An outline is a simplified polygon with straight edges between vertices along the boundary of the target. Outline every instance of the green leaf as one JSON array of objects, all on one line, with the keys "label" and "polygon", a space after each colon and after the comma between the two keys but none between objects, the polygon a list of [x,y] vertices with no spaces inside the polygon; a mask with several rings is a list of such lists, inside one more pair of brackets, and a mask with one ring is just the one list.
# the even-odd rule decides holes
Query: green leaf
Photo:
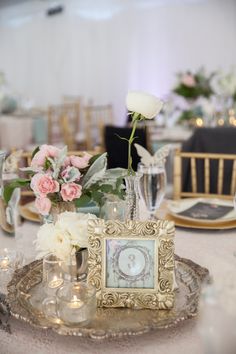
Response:
[{"label": "green leaf", "polygon": [[112,185],[108,184],[102,184],[100,188],[101,192],[108,193],[112,192],[113,190],[113,189]]},{"label": "green leaf", "polygon": [[17,179],[8,184],[4,186],[3,196],[6,203],[8,203],[11,198],[13,192],[15,188],[20,188],[24,187],[29,186],[30,182],[30,180],[28,179]]},{"label": "green leaf", "polygon": [[102,154],[97,154],[93,156],[92,156],[89,161],[89,165],[91,166]]},{"label": "green leaf", "polygon": [[52,165],[52,163],[50,162],[48,158],[46,158],[44,165],[44,167],[46,170],[50,168]]},{"label": "green leaf", "polygon": [[31,158],[32,156],[32,160],[33,158],[40,149],[39,145],[38,147],[36,147],[32,153]]},{"label": "green leaf", "polygon": [[129,142],[129,139],[122,137],[116,133],[113,135],[116,135],[119,139],[124,140],[128,142]]},{"label": "green leaf", "polygon": [[83,195],[79,198],[75,200],[75,203],[76,207],[83,207],[87,205],[92,200],[90,196],[85,194],[86,195]]},{"label": "green leaf", "polygon": [[92,194],[92,197],[93,201],[99,205],[101,205],[103,197],[103,193],[102,193],[98,191],[94,191]]}]

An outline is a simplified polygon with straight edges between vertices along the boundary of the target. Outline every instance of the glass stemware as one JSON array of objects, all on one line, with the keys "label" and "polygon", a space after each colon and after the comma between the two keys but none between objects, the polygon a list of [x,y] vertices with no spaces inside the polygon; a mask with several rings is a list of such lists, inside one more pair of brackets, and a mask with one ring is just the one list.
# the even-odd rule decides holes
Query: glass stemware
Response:
[{"label": "glass stemware", "polygon": [[165,170],[164,165],[154,165],[146,166],[140,163],[138,166],[138,170],[142,175],[139,181],[139,193],[143,200],[150,215],[150,219],[155,219],[155,215],[156,211],[160,206],[160,205],[163,200],[165,194],[166,186],[166,174]]}]

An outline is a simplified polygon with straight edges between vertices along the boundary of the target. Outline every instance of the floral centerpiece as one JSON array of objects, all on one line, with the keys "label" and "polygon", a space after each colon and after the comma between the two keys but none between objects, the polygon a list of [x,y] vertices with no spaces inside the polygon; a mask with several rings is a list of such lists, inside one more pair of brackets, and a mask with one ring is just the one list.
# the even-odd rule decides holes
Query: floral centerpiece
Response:
[{"label": "floral centerpiece", "polygon": [[4,198],[7,203],[10,200],[13,190],[18,187],[27,187],[33,190],[36,197],[35,201],[35,205],[40,214],[47,215],[51,213],[53,208],[58,206],[62,203],[73,203],[77,208],[85,205],[92,201],[98,204],[102,203],[103,194],[107,192],[116,194],[122,198],[122,182],[118,180],[116,184],[109,184],[109,179],[107,178],[104,184],[104,178],[110,176],[114,170],[106,170],[107,162],[106,154],[92,156],[85,152],[81,156],[67,155],[67,146],[62,149],[49,145],[42,145],[33,152],[30,167],[20,169],[29,174],[29,178],[25,179],[16,179],[4,187]]},{"label": "floral centerpiece", "polygon": [[215,73],[211,73],[210,75],[206,75],[206,74],[203,68],[202,68],[195,73],[189,71],[182,73],[177,74],[178,80],[178,82],[176,86],[173,91],[177,94],[184,97],[188,99],[196,99],[201,96],[204,97],[209,98],[213,93],[213,91],[211,85],[212,78],[214,77]]},{"label": "floral centerpiece", "polygon": [[206,74],[205,70],[202,68],[195,72],[188,71],[183,73],[183,72],[177,74],[177,83],[168,98],[168,102],[165,106],[165,113],[169,115],[175,116],[174,119],[176,119],[179,123],[195,121],[195,118],[206,118],[209,120],[211,120],[214,113],[214,102],[213,97],[214,91],[212,87],[212,81],[216,73]]},{"label": "floral centerpiece", "polygon": [[[200,124],[215,125],[217,124],[220,117],[221,124],[228,123],[235,125],[236,124],[235,115],[235,111],[233,112],[236,108],[236,75],[234,71],[230,71],[229,73],[224,73],[221,71],[212,72],[211,74],[207,74],[203,68],[194,73],[189,71],[177,74],[178,81],[171,93],[168,97],[168,101],[164,109],[165,114],[172,117],[174,121],[181,123],[187,122],[194,125],[199,122]],[[228,122],[231,115],[234,119]]]},{"label": "floral centerpiece", "polygon": [[227,73],[223,73],[222,71],[217,72],[212,82],[212,86],[215,94],[215,98],[216,114],[225,120],[229,117],[229,123],[235,125],[236,121],[235,119],[236,103],[236,75],[235,71],[231,70],[231,71]]}]

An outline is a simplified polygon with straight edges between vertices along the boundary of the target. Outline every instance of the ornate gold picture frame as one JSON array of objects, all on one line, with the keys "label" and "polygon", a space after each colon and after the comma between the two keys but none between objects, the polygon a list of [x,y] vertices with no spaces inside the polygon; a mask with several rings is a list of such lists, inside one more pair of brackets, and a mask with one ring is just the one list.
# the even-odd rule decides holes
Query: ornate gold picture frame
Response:
[{"label": "ornate gold picture frame", "polygon": [[96,287],[97,291],[97,299],[99,307],[120,307],[139,308],[162,309],[169,309],[173,307],[174,297],[174,223],[166,220],[150,221],[128,221],[124,222],[114,221],[106,221],[102,219],[90,220],[88,226],[89,235],[88,260],[88,282]]}]

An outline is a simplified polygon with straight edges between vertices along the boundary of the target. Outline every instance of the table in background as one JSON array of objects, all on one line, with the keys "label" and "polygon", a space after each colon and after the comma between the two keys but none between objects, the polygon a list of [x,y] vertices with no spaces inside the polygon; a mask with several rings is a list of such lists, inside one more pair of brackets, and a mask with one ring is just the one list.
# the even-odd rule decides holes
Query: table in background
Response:
[{"label": "table in background", "polygon": [[25,114],[26,115],[4,115],[0,116],[0,149],[3,149],[9,151],[13,149],[19,149],[30,150],[34,144],[42,144],[47,142],[47,122],[45,116]]},{"label": "table in background", "polygon": [[[133,353],[138,354],[144,353],[157,354],[181,354],[185,353],[198,354],[202,354],[203,350],[199,333],[197,327],[197,318],[186,321],[171,329],[155,331],[140,336],[111,339],[100,342],[78,337],[61,336],[49,330],[43,330],[37,329],[25,323],[12,318],[10,322],[12,330],[12,335],[6,333],[0,330],[0,354],[24,354],[28,352],[35,354],[63,354],[68,353],[72,354],[85,353],[92,354],[101,353],[106,354],[110,353],[114,354],[118,353],[129,354]],[[226,231],[196,231],[176,228],[175,253],[182,257],[188,258],[204,267],[208,268],[215,281],[219,285],[224,282],[226,275],[235,271],[236,265],[236,261],[233,256],[233,251],[236,250],[236,230]],[[32,242],[35,237],[39,225],[28,222],[25,222],[26,234],[28,238],[28,248],[27,252],[32,256],[31,252],[33,248]],[[15,244],[14,237],[4,234],[0,230],[0,242],[1,248],[6,247],[14,247]]]}]

